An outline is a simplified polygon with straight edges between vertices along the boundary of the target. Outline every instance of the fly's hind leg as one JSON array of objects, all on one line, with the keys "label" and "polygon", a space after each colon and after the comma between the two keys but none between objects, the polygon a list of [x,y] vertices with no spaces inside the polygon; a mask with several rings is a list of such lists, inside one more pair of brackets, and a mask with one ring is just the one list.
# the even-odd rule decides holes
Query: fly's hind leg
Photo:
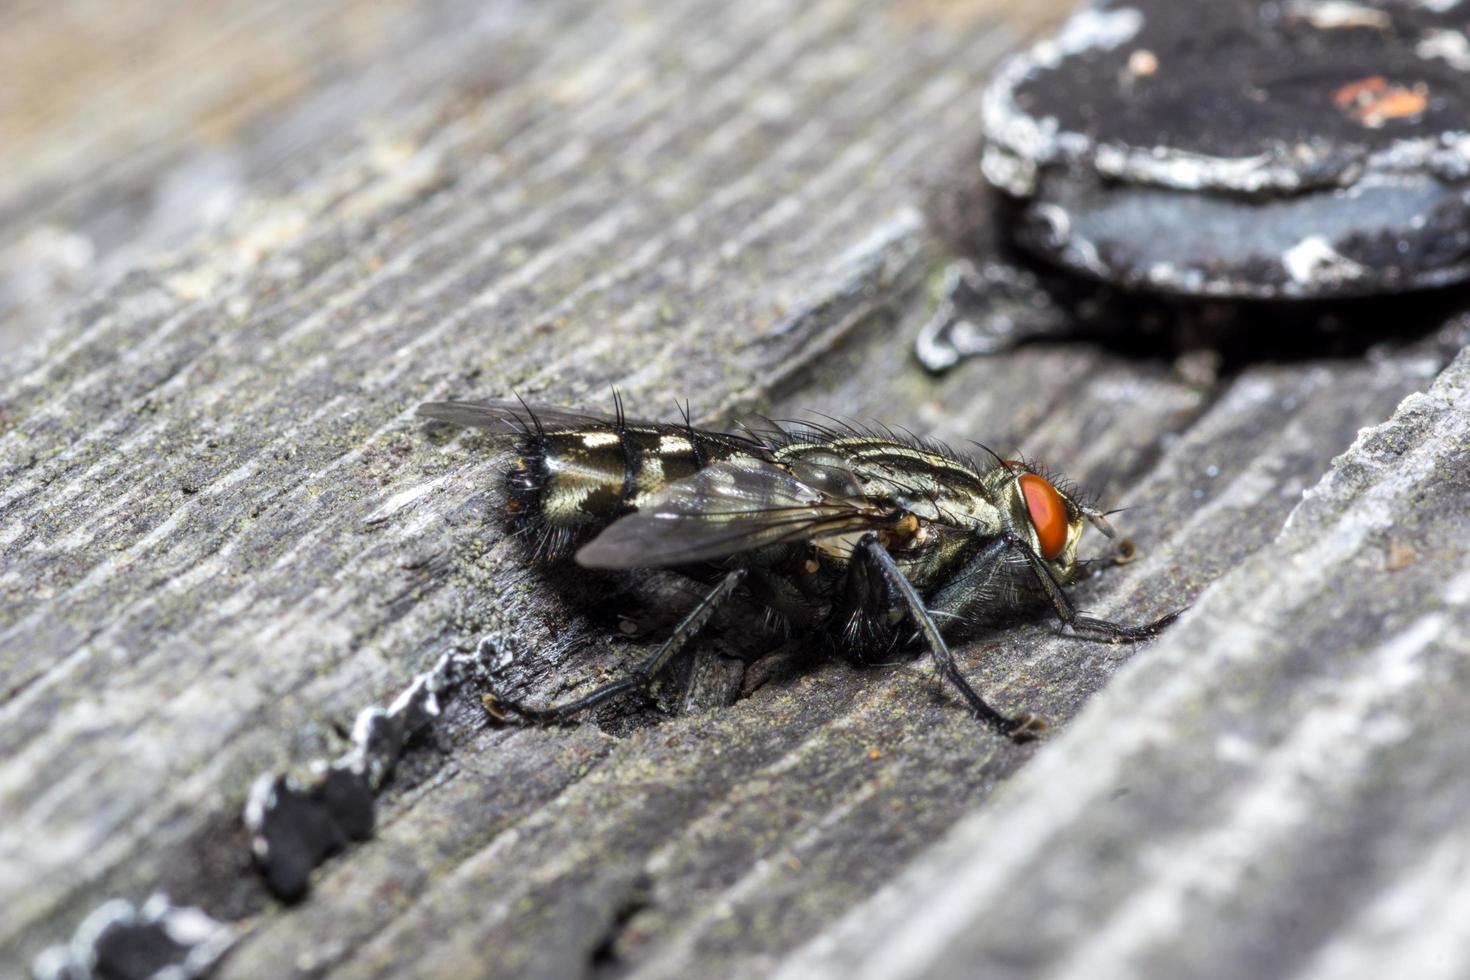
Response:
[{"label": "fly's hind leg", "polygon": [[504,699],[492,692],[484,697],[485,708],[498,720],[507,721],[513,716],[523,721],[536,724],[557,724],[567,722],[582,712],[628,693],[646,691],[648,685],[707,623],[714,613],[740,584],[747,573],[743,568],[730,571],[678,624],[670,637],[650,656],[622,678],[598,688],[583,697],[558,705],[535,707]]}]

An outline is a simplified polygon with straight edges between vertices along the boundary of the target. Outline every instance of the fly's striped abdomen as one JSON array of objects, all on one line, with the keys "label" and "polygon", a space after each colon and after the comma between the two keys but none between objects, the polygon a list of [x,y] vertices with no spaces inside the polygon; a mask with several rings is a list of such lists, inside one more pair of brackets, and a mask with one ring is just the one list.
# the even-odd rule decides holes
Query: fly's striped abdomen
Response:
[{"label": "fly's striped abdomen", "polygon": [[611,423],[528,433],[508,476],[509,512],[531,518],[543,528],[542,552],[552,558],[614,520],[643,506],[666,486],[689,476],[710,463],[752,453],[753,445],[742,440],[677,424]]}]

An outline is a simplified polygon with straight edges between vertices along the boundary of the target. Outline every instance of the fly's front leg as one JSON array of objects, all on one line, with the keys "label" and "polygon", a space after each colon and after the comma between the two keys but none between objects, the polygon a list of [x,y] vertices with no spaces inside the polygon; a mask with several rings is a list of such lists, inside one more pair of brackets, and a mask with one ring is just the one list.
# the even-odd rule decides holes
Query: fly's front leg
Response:
[{"label": "fly's front leg", "polygon": [[977,716],[996,731],[1017,741],[1030,741],[1047,727],[1045,721],[1034,715],[1006,716],[986,702],[965,680],[924,602],[897,564],[875,535],[869,533],[858,543],[856,551],[884,577],[904,604],[907,612],[944,677],[960,692]]},{"label": "fly's front leg", "polygon": [[1060,619],[1072,634],[1080,638],[1112,643],[1129,643],[1151,638],[1176,619],[1184,610],[1178,610],[1146,624],[1128,625],[1080,615],[1074,605],[1037,554],[1021,540],[1012,537],[1009,545],[1025,558]]},{"label": "fly's front leg", "polygon": [[492,691],[484,697],[485,708],[498,720],[507,721],[512,714],[526,722],[541,724],[558,724],[568,721],[582,712],[620,696],[637,691],[646,691],[648,685],[707,623],[722,603],[726,601],[746,576],[746,569],[737,569],[730,572],[678,623],[670,637],[649,657],[624,677],[603,686],[578,699],[563,704],[537,708],[501,698]]}]

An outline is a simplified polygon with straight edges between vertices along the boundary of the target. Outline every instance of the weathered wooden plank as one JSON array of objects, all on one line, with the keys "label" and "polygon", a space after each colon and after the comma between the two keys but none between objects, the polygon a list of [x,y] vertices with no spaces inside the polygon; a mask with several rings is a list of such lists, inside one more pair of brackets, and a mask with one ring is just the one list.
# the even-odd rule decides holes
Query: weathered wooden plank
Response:
[{"label": "weathered wooden plank", "polygon": [[903,876],[785,963],[789,976],[1142,976],[1461,977],[1470,971],[1465,935],[1470,834],[1464,819],[1470,702],[1470,550],[1464,530],[1470,478],[1470,353],[1463,353],[1426,393],[1408,396],[1390,421],[1364,431],[1293,511],[1282,532],[1213,587],[1173,634],[1135,662],[986,812],[963,822]]},{"label": "weathered wooden plank", "polygon": [[[862,902],[1050,745],[1005,746],[976,727],[924,665],[861,672],[833,663],[782,673],[736,705],[671,717],[619,707],[570,732],[487,729],[472,685],[445,697],[445,715],[413,745],[379,799],[376,835],[322,866],[303,902],[276,904],[252,868],[240,814],[255,778],[339,755],[360,709],[389,703],[417,672],[501,629],[524,641],[508,683],[535,698],[594,682],[638,650],[587,608],[597,589],[552,588],[485,512],[499,467],[483,440],[429,434],[408,415],[422,398],[509,392],[596,405],[615,381],[636,411],[687,395],[712,417],[739,402],[876,417],[949,439],[1026,450],[1137,509],[1118,518],[1143,558],[1080,587],[1090,609],[1140,620],[1178,606],[1273,542],[1289,510],[1357,431],[1424,386],[1466,338],[1405,304],[1402,335],[1361,356],[1250,360],[1211,384],[1182,381],[1167,361],[1084,344],[1036,347],[931,380],[910,366],[907,346],[940,255],[916,210],[917,178],[941,159],[964,159],[981,78],[1016,35],[993,25],[990,5],[816,3],[536,5],[529,39],[557,38],[492,92],[434,99],[241,213],[225,232],[129,278],[76,313],[39,360],[0,366],[0,903],[0,971],[14,972],[106,898],[163,890],[239,930],[222,975],[571,975],[609,965],[651,975],[762,974]],[[1135,651],[1079,645],[1038,624],[964,646],[964,669],[1006,707],[1029,707],[1064,725]],[[702,641],[696,658],[714,674],[737,675],[752,631],[735,610]],[[612,604],[656,633],[658,608],[626,593]],[[703,709],[734,692],[718,681],[692,700]]]},{"label": "weathered wooden plank", "polygon": [[[483,487],[495,470],[475,445],[434,446],[408,412],[432,394],[522,391],[580,400],[618,380],[636,405],[686,392],[710,409],[780,381],[922,275],[932,248],[913,205],[912,177],[968,120],[983,71],[1012,37],[979,18],[947,31],[905,14],[835,1],[792,11],[783,4],[556,7],[553,55],[524,62],[508,88],[468,103],[451,94],[331,162],[289,194],[251,205],[220,236],[125,281],[74,316],[42,361],[5,365],[0,670],[4,689],[3,945],[9,972],[112,893],[141,900],[155,886],[229,920],[262,908],[264,897],[237,826],[247,789],[257,774],[333,753],[357,709],[387,699],[448,646],[472,646],[486,628],[558,610],[530,636],[560,635],[545,657],[601,630],[521,585],[523,559],[483,526]],[[464,831],[481,839],[498,827],[487,814]]]},{"label": "weathered wooden plank", "polygon": [[62,310],[163,250],[179,248],[220,223],[251,196],[286,194],[372,131],[391,130],[394,116],[457,92],[470,99],[519,76],[530,62],[579,54],[552,42],[560,20],[545,5],[314,0],[295,2],[236,0],[205,4],[121,0],[85,12],[64,4],[10,4],[0,16],[0,59],[7,83],[0,92],[0,144],[6,147],[6,167],[0,175],[0,347],[10,350],[51,328]]}]

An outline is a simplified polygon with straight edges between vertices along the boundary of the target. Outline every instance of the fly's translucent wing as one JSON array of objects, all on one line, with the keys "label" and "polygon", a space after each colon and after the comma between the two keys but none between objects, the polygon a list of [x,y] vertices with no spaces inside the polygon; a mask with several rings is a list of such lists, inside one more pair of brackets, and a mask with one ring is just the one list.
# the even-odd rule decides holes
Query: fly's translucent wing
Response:
[{"label": "fly's translucent wing", "polygon": [[587,567],[626,568],[681,565],[709,561],[765,546],[885,527],[892,523],[892,516],[876,508],[861,494],[828,492],[834,488],[855,488],[851,475],[841,476],[830,467],[796,464],[786,467],[750,456],[715,463],[664,489],[654,502],[612,523],[577,553],[578,562]]},{"label": "fly's translucent wing", "polygon": [[819,491],[828,497],[856,500],[865,496],[857,477],[847,466],[845,461],[835,453],[809,452],[797,460],[782,461],[793,476],[809,487]]},{"label": "fly's translucent wing", "polygon": [[420,416],[457,425],[484,429],[496,434],[519,435],[531,432],[616,424],[616,418],[607,415],[552,406],[524,403],[517,400],[493,400],[489,401],[451,401],[422,403],[416,410]]}]

